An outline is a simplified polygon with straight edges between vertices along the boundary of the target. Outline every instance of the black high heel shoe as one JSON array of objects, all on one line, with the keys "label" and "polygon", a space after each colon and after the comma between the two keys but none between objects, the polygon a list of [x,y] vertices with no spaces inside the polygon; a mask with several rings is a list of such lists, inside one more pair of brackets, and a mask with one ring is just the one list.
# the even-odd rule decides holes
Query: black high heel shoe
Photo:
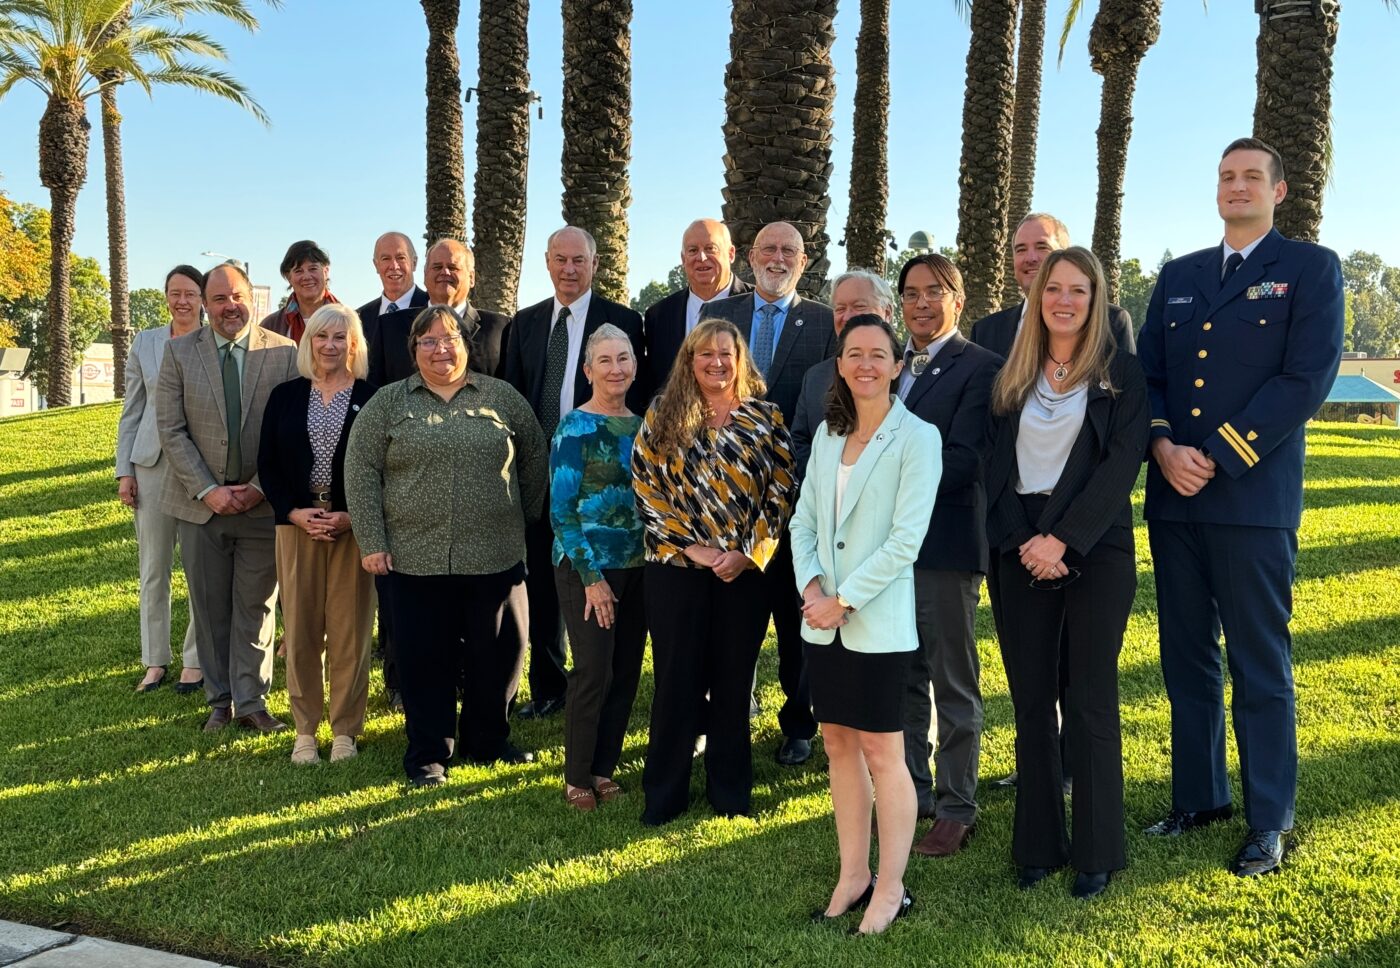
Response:
[{"label": "black high heel shoe", "polygon": [[879,934],[887,931],[894,922],[909,913],[915,902],[915,898],[906,888],[896,912],[887,925],[879,932],[868,932],[862,933],[856,925],[848,932],[853,935],[870,934]]},{"label": "black high heel shoe", "polygon": [[824,924],[838,919],[853,911],[865,908],[869,903],[873,895],[878,875],[874,875],[865,889],[847,908],[835,915],[827,915],[824,908],[815,909],[808,919],[814,924]]},{"label": "black high heel shoe", "polygon": [[161,677],[149,683],[138,683],[136,690],[137,693],[148,693],[153,692],[162,686],[167,678],[168,670],[166,666],[158,666],[162,671]]}]

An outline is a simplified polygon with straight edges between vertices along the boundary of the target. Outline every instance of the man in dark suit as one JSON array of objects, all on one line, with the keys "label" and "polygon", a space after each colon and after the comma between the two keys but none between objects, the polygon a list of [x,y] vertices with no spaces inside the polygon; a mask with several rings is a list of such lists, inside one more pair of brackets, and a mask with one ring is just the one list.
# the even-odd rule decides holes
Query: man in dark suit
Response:
[{"label": "man in dark suit", "polygon": [[[767,399],[777,404],[791,427],[806,371],[832,354],[834,343],[833,313],[828,305],[801,297],[795,290],[807,261],[802,236],[790,222],[774,222],[763,227],[757,234],[747,257],[755,278],[754,292],[717,300],[707,306],[705,315],[728,320],[737,326],[768,386]],[[764,574],[778,644],[779,677],[786,699],[778,718],[784,737],[775,757],[782,765],[798,765],[810,757],[810,741],[816,730],[805,673],[800,632],[800,607],[789,544],[783,540]]]},{"label": "man in dark suit", "polygon": [[[1028,293],[1046,256],[1051,252],[1066,248],[1071,244],[1067,227],[1061,220],[1047,213],[1031,213],[1021,220],[1013,236],[1013,265],[1018,285],[1024,297]],[[970,341],[1006,359],[1028,310],[1024,298],[1022,302],[989,315],[975,322],[968,333]],[[1111,303],[1108,308],[1110,330],[1118,346],[1133,354],[1137,351],[1130,313],[1120,306]],[[988,587],[994,621],[1000,637],[1000,600],[995,573],[998,561],[994,558],[989,562]],[[1061,696],[1063,701],[1067,675],[1067,656],[1062,646],[1061,659]],[[1017,775],[1013,773],[995,783],[998,787],[1015,786]],[[1062,748],[1062,759],[1068,764],[1067,751]],[[1065,778],[1067,787],[1071,778],[1067,772]]]},{"label": "man in dark suit", "polygon": [[665,297],[647,309],[644,315],[645,352],[651,396],[659,394],[667,381],[672,365],[685,337],[703,317],[706,303],[751,291],[751,287],[731,271],[736,251],[728,229],[722,221],[701,218],[687,227],[682,240],[681,265],[687,279],[687,286]]},{"label": "man in dark suit", "polygon": [[[468,348],[469,369],[486,375],[500,376],[503,368],[503,355],[510,323],[509,317],[473,307],[468,298],[475,281],[474,255],[466,245],[456,239],[443,239],[433,244],[426,253],[427,265],[424,278],[429,304],[449,306],[463,319]],[[408,332],[421,308],[408,308],[380,317],[377,337],[371,341],[369,381],[379,387],[407,377],[416,372],[416,365],[408,346]]]},{"label": "man in dark suit", "polygon": [[[982,577],[989,570],[983,465],[988,445],[988,409],[993,381],[1002,362],[1000,356],[963,338],[956,325],[965,299],[960,271],[941,254],[927,253],[910,260],[901,271],[898,287],[909,337],[896,391],[910,412],[939,428],[943,470],[930,526],[914,567],[919,650],[911,674],[905,705],[905,756],[917,792],[920,815],[934,817],[934,824],[914,848],[917,853],[936,857],[951,856],[967,843],[975,829],[983,706],[979,685],[980,668],[974,627]],[[935,769],[931,776],[929,734],[936,709],[938,746]]]},{"label": "man in dark suit", "polygon": [[[584,348],[590,335],[607,322],[627,333],[639,358],[644,351],[643,319],[637,312],[592,292],[591,285],[598,263],[596,244],[591,234],[571,225],[549,235],[545,261],[554,286],[554,296],[518,312],[511,323],[503,376],[528,400],[549,439],[563,416],[588,400],[592,392],[583,371]],[[564,632],[554,580],[552,557],[553,531],[547,513],[526,531],[530,635],[529,681],[532,699],[517,711],[522,718],[545,717],[563,709],[566,683]],[[633,412],[642,413],[646,402],[644,357],[627,401]]]},{"label": "man in dark suit", "polygon": [[372,345],[378,330],[380,317],[404,309],[425,307],[428,303],[428,293],[414,283],[418,255],[408,235],[395,231],[384,233],[375,243],[373,262],[382,284],[382,295],[357,309],[367,346]]},{"label": "man in dark suit", "polygon": [[1343,339],[1344,305],[1340,264],[1334,251],[1285,238],[1273,228],[1274,209],[1288,193],[1280,156],[1259,139],[1243,138],[1227,146],[1218,168],[1217,206],[1224,223],[1224,242],[1164,265],[1151,298],[1141,343],[1152,421],[1145,511],[1156,579],[1162,669],[1172,710],[1172,809],[1147,833],[1172,837],[1233,815],[1226,761],[1220,629],[1225,633],[1248,834],[1230,869],[1239,876],[1261,875],[1280,867],[1294,820],[1297,774],[1295,703],[1289,626],[1303,488],[1305,423],[1323,402],[1336,375]]},{"label": "man in dark suit", "polygon": [[[1068,247],[1071,243],[1066,225],[1054,216],[1043,213],[1031,213],[1020,221],[1013,238],[1013,259],[1015,275],[1023,296],[1028,292],[1046,255],[1050,252]],[[969,332],[969,340],[1007,359],[1026,312],[1025,299],[1020,303],[1003,309],[974,322]],[[1131,317],[1121,306],[1109,304],[1109,325],[1117,345],[1135,353],[1136,345]]]}]

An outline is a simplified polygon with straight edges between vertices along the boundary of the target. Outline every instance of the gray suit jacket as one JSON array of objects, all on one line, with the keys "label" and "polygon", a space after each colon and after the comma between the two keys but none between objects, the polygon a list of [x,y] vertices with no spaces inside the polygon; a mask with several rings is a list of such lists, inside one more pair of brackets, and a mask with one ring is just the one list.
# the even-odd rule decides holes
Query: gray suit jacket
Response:
[{"label": "gray suit jacket", "polygon": [[[243,369],[241,405],[241,468],[226,469],[227,437],[222,371],[213,331],[208,325],[197,331],[169,341],[159,375],[156,413],[161,445],[171,464],[161,501],[161,511],[182,520],[203,524],[214,514],[196,495],[208,488],[232,481],[258,486],[257,461],[263,411],[272,388],[299,375],[296,367],[297,347],[291,340],[251,323],[248,350]],[[255,516],[272,516],[272,507],[264,500],[246,513]]]},{"label": "gray suit jacket", "polygon": [[137,332],[131,344],[125,370],[126,394],[118,426],[115,477],[134,476],[134,465],[153,467],[163,455],[156,422],[157,383],[164,354],[171,337],[171,328],[167,325]]}]

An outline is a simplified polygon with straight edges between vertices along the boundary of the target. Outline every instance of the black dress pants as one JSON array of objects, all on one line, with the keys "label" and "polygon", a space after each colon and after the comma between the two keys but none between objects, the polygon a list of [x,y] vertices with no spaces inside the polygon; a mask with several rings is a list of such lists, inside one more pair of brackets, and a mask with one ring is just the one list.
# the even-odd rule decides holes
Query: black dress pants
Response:
[{"label": "black dress pants", "polygon": [[[708,734],[704,759],[707,798],[717,813],[728,816],[749,812],[752,787],[752,757],[749,716],[750,686],[770,611],[763,573],[749,568],[730,583],[723,582],[708,569],[649,563],[645,570],[645,610],[652,641],[655,689],[644,778],[645,806],[642,821],[653,826],[673,819],[687,810],[695,739],[702,730]],[[709,692],[708,716],[701,726],[705,692]]]},{"label": "black dress pants", "polygon": [[526,548],[530,659],[528,673],[531,700],[537,702],[564,697],[566,689],[566,649],[564,631],[552,560],[554,535],[546,512],[539,520],[526,526]]},{"label": "black dress pants", "polygon": [[574,663],[569,673],[565,714],[565,782],[577,787],[591,788],[594,776],[611,778],[621,756],[630,715],[638,686],[647,633],[643,596],[643,568],[606,569],[603,574],[616,599],[613,626],[604,630],[592,614],[584,620],[585,591],[581,576],[566,560],[555,568],[556,587],[568,632]]},{"label": "black dress pants", "polygon": [[[417,576],[394,572],[389,575],[408,746],[404,758],[405,771],[411,779],[435,765],[446,768],[460,746],[467,758],[485,763],[501,756],[508,746],[507,695],[502,686],[518,673],[528,621],[523,564],[502,572],[473,576],[441,575]],[[457,703],[459,683],[463,691],[459,715]]]},{"label": "black dress pants", "polygon": [[779,665],[778,673],[785,700],[778,714],[778,722],[784,737],[810,740],[816,735],[817,724],[812,712],[811,695],[805,666],[804,645],[801,635],[801,598],[797,591],[790,543],[785,534],[763,574],[763,580],[776,636]]},{"label": "black dress pants", "polygon": [[391,581],[388,575],[375,575],[374,580],[378,602],[378,644],[382,657],[382,676],[386,692],[400,691],[393,623],[393,610],[389,602]]},{"label": "black dress pants", "polygon": [[[1137,583],[1131,531],[1113,527],[1086,556],[1068,549],[1063,563],[1081,572],[1078,578],[1056,590],[1030,588],[1031,577],[1014,550],[999,557],[999,575],[1002,647],[1016,719],[1016,763],[1019,772],[1012,849],[1016,865],[1055,868],[1071,862],[1078,871],[1101,872],[1125,867],[1122,761],[1118,690],[1118,658]],[[1069,762],[1073,770],[1072,838],[1066,836],[1063,775],[1056,710],[1061,629],[1067,627],[1068,678],[1064,717]]]}]

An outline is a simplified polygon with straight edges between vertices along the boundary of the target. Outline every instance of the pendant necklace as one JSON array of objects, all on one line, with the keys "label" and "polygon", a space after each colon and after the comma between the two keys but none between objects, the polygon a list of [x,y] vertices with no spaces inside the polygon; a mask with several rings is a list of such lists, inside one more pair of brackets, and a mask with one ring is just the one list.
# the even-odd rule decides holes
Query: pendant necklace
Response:
[{"label": "pendant necklace", "polygon": [[1066,377],[1068,373],[1067,367],[1072,362],[1073,356],[1062,362],[1058,360],[1051,354],[1047,350],[1047,354],[1057,366],[1052,375],[1055,382],[1062,382]]}]

